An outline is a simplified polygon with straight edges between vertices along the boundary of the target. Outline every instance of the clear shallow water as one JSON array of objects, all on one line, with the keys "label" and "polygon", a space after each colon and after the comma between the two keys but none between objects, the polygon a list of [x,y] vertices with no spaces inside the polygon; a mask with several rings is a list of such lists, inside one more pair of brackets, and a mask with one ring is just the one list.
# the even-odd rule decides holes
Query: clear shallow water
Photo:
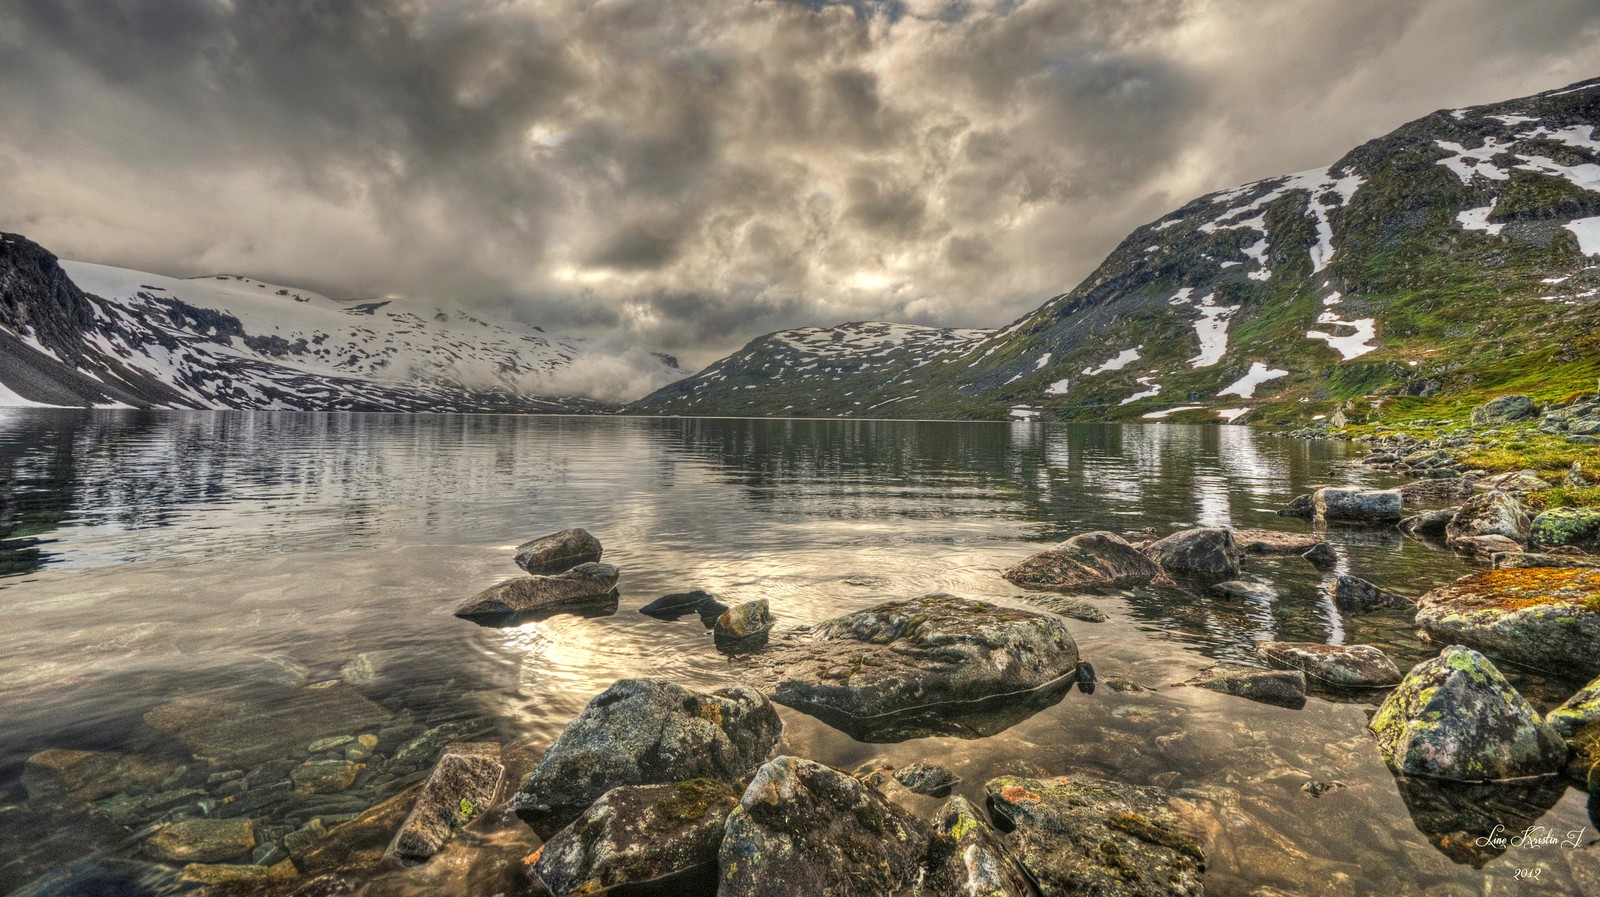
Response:
[{"label": "clear shallow water", "polygon": [[[733,600],[768,597],[782,625],[808,624],[882,601],[940,591],[1022,605],[998,572],[1049,543],[1092,528],[1158,536],[1194,523],[1302,529],[1272,512],[1316,482],[1382,482],[1343,444],[1281,440],[1230,427],[442,416],[0,411],[0,893],[87,853],[135,858],[148,819],[131,814],[129,835],[83,823],[83,806],[30,796],[20,779],[23,760],[49,747],[105,751],[186,765],[156,789],[180,801],[169,813],[223,797],[206,779],[229,764],[197,764],[144,718],[176,697],[239,689],[266,714],[285,690],[319,686],[358,691],[391,714],[402,738],[451,722],[509,743],[516,777],[593,695],[620,677],[650,675],[710,688],[740,677],[697,621],[655,621],[635,611],[665,593],[701,587]],[[1249,660],[1255,638],[1382,644],[1403,667],[1430,654],[1403,615],[1342,616],[1318,596],[1316,570],[1295,557],[1247,561],[1246,576],[1274,583],[1277,600],[1252,602],[1165,590],[1112,593],[1094,599],[1112,620],[1068,625],[1101,676],[1126,676],[1156,691],[1072,693],[992,737],[864,744],[786,707],[783,749],[848,769],[929,759],[952,766],[971,797],[996,773],[1094,773],[1176,789],[1217,824],[1206,890],[1228,896],[1273,886],[1295,894],[1437,893],[1579,893],[1600,878],[1600,850],[1525,847],[1495,855],[1462,851],[1443,835],[1499,821],[1593,831],[1582,793],[1561,787],[1465,793],[1401,790],[1363,730],[1371,702],[1313,698],[1303,710],[1280,709],[1172,684],[1219,658]],[[515,574],[510,548],[522,540],[576,524],[596,532],[623,573],[620,607],[609,616],[559,616],[506,629],[483,628],[450,616],[458,601]],[[368,894],[477,893],[486,869],[524,854],[536,841],[516,820],[488,822],[426,867],[386,875],[368,884]],[[1328,534],[1348,570],[1413,595],[1465,571],[1451,555],[1388,533],[1339,529]],[[408,785],[421,772],[399,771],[392,780],[359,782],[344,802],[289,797],[252,813],[268,835],[317,815],[333,820]],[[1512,673],[1529,695],[1548,704],[1576,686]],[[347,664],[361,654],[392,670],[365,680]],[[1317,799],[1300,789],[1311,779],[1345,784]],[[250,770],[265,779],[282,772],[257,761]]]}]

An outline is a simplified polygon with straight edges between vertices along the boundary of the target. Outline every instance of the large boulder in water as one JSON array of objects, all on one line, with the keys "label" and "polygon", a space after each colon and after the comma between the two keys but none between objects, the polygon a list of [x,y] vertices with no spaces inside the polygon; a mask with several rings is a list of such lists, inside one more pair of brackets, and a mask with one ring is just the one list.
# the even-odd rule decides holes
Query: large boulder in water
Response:
[{"label": "large boulder in water", "polygon": [[1313,493],[1312,501],[1315,519],[1322,521],[1362,523],[1394,523],[1402,519],[1402,494],[1396,490],[1369,490],[1335,487],[1324,487]]},{"label": "large boulder in water", "polygon": [[969,705],[1026,692],[1063,680],[1070,682],[1080,660],[1076,644],[1060,617],[944,595],[931,595],[911,600],[891,602],[822,623],[794,644],[768,652],[779,677],[773,698],[851,729],[850,720],[881,720],[900,714],[932,711],[944,715]]},{"label": "large boulder in water", "polygon": [[1464,548],[1469,545],[1468,540],[1485,536],[1502,536],[1516,543],[1524,543],[1528,539],[1530,520],[1517,493],[1494,491],[1476,495],[1463,504],[1445,528],[1446,542],[1452,547]]},{"label": "large boulder in water", "polygon": [[793,894],[820,897],[874,897],[901,892],[917,881],[929,836],[922,823],[855,778],[812,761],[783,755],[762,766],[727,820],[720,852],[721,874],[719,897],[788,897]]},{"label": "large boulder in water", "polygon": [[555,897],[580,897],[651,885],[665,892],[678,885],[683,893],[711,892],[715,887],[718,858],[726,817],[739,801],[735,791],[726,783],[705,778],[666,784],[618,787],[607,792],[572,823],[555,834],[527,859],[530,873]]},{"label": "large boulder in water", "polygon": [[1563,676],[1600,676],[1600,599],[1600,569],[1537,567],[1488,570],[1466,576],[1449,585],[1430,591],[1421,597],[1416,621],[1434,641],[1467,645],[1501,658]]},{"label": "large boulder in water", "polygon": [[545,612],[560,608],[589,603],[613,596],[619,575],[618,569],[612,565],[600,563],[584,563],[558,575],[517,577],[494,586],[463,602],[455,611],[457,617],[488,617]]},{"label": "large boulder in water", "polygon": [[1470,413],[1472,424],[1476,426],[1491,427],[1533,418],[1537,412],[1533,402],[1527,395],[1513,394],[1499,397],[1473,408]]},{"label": "large boulder in water", "polygon": [[986,791],[992,809],[1013,828],[1005,840],[1045,897],[1100,895],[1123,897],[1197,897],[1202,893],[1201,874],[1205,867],[1205,855],[1199,842],[1183,830],[1165,794],[1155,789],[1069,777],[1038,779],[1005,776],[987,782]]},{"label": "large boulder in water", "polygon": [[544,837],[567,824],[608,790],[624,785],[661,784],[700,778],[734,781],[756,769],[775,748],[782,724],[772,704],[756,690],[740,685],[702,695],[674,683],[653,679],[628,679],[619,681],[593,699],[550,748],[510,801],[514,811]]},{"label": "large boulder in water", "polygon": [[1169,576],[1219,580],[1232,578],[1240,572],[1239,551],[1230,530],[1218,527],[1203,527],[1175,533],[1152,543],[1145,552]]},{"label": "large boulder in water", "polygon": [[582,528],[573,528],[532,540],[516,547],[516,564],[529,574],[546,575],[561,573],[583,564],[600,562],[604,550],[598,539]]},{"label": "large boulder in water", "polygon": [[1002,574],[1008,581],[1023,587],[1045,589],[1067,589],[1100,586],[1120,586],[1145,584],[1161,573],[1154,563],[1125,540],[1114,533],[1098,531],[1075,536],[1047,551],[1037,554],[1008,569]]},{"label": "large boulder in water", "polygon": [[1555,773],[1562,765],[1567,749],[1560,736],[1482,654],[1462,646],[1449,646],[1437,657],[1417,664],[1381,705],[1369,724],[1387,763],[1399,774],[1463,781],[1486,781]]},{"label": "large boulder in water", "polygon": [[1300,670],[1311,680],[1326,686],[1341,688],[1365,688],[1389,686],[1400,682],[1403,676],[1392,660],[1382,650],[1370,645],[1330,645],[1318,643],[1263,642],[1257,644],[1257,652],[1271,665],[1281,669]]}]

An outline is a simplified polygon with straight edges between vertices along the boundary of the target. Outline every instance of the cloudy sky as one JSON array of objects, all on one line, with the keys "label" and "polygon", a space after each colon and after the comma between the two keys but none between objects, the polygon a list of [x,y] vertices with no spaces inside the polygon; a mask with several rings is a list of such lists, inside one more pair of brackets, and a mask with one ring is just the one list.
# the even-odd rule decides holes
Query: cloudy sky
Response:
[{"label": "cloudy sky", "polygon": [[1434,109],[1505,99],[1600,75],[1600,4],[1592,0],[906,0],[841,3],[756,0],[6,0],[0,22],[0,228],[28,234],[62,256],[175,274],[238,272],[347,297],[407,294],[677,354],[696,367],[774,328],[869,319],[997,327],[1076,283],[1131,229],[1206,191],[1328,163],[1353,146]]}]

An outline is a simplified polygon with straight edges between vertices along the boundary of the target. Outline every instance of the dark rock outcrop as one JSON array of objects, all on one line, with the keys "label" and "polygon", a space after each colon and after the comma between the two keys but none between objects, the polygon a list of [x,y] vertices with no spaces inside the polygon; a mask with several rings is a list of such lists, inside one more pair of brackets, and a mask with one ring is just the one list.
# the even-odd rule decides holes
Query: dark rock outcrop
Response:
[{"label": "dark rock outcrop", "polygon": [[1536,409],[1531,399],[1525,395],[1514,394],[1502,396],[1473,408],[1470,413],[1472,425],[1482,427],[1493,427],[1533,418],[1536,414]]},{"label": "dark rock outcrop", "polygon": [[781,723],[771,702],[754,690],[740,685],[703,695],[673,683],[653,679],[622,679],[592,700],[582,713],[570,723],[511,799],[511,807],[543,837],[567,824],[609,789],[624,785],[662,784],[696,778],[732,781],[749,774],[769,756],[781,733]]}]

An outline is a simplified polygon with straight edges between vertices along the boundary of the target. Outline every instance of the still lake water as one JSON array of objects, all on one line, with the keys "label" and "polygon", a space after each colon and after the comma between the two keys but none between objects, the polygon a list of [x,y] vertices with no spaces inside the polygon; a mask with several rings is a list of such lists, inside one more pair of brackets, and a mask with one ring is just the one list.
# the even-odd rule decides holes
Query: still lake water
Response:
[{"label": "still lake water", "polygon": [[[809,624],[886,600],[940,592],[1026,605],[998,572],[1049,543],[1095,528],[1147,537],[1202,523],[1304,530],[1273,512],[1316,482],[1387,484],[1346,444],[1279,439],[1232,427],[545,417],[0,411],[0,893],[132,893],[170,888],[170,869],[141,861],[139,841],[153,823],[187,814],[230,814],[230,794],[267,795],[251,812],[264,842],[318,817],[334,823],[416,781],[425,768],[372,769],[344,795],[282,795],[285,770],[306,755],[303,746],[232,769],[196,762],[144,717],[176,699],[225,693],[271,722],[275,700],[316,690],[364,695],[382,710],[380,757],[418,735],[480,735],[507,742],[516,778],[592,696],[620,677],[657,676],[708,689],[740,678],[697,621],[654,621],[636,610],[664,593],[702,588],[733,600],[768,597],[781,626]],[[1220,658],[1250,662],[1255,639],[1378,643],[1404,668],[1432,653],[1403,614],[1341,615],[1319,594],[1317,571],[1294,556],[1246,559],[1246,577],[1274,584],[1276,600],[1229,599],[1165,589],[1111,592],[1092,598],[1112,619],[1068,624],[1101,678],[1122,675],[1154,691],[1072,693],[988,739],[926,738],[867,745],[787,707],[781,750],[852,770],[921,760],[945,763],[965,779],[957,791],[981,798],[983,781],[1003,772],[1099,775],[1172,789],[1212,819],[1208,894],[1580,894],[1600,883],[1600,855],[1584,794],[1560,784],[1463,790],[1397,783],[1363,729],[1374,701],[1314,698],[1296,711],[1172,685]],[[617,609],[488,629],[451,616],[457,602],[514,574],[513,545],[569,525],[589,528],[623,572]],[[367,894],[490,894],[486,879],[537,843],[515,819],[487,819],[427,866],[382,874],[364,885]],[[1330,531],[1343,568],[1413,596],[1466,570],[1451,554],[1382,531]],[[31,796],[21,774],[27,757],[53,747],[126,755],[158,770],[124,792]],[[1462,835],[1488,835],[1494,823],[1586,831],[1582,845],[1475,850]],[[1552,683],[1507,670],[1545,708],[1582,683]],[[1301,787],[1311,780],[1343,785],[1316,798]]]}]

